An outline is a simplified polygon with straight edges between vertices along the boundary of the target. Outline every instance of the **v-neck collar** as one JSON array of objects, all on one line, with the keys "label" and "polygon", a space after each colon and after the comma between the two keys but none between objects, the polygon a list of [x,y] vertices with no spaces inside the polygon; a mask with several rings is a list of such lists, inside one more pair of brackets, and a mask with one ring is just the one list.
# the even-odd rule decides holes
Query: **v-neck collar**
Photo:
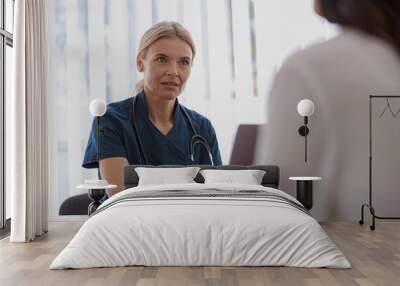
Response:
[{"label": "v-neck collar", "polygon": [[169,139],[174,136],[173,135],[177,128],[178,122],[179,110],[180,106],[177,98],[175,100],[173,111],[173,124],[172,128],[168,131],[168,133],[164,135],[153,123],[150,119],[149,116],[148,108],[144,92],[144,89],[139,95],[140,100],[142,101],[144,114],[143,114],[147,123],[161,136]]},{"label": "v-neck collar", "polygon": [[[174,121],[173,126],[170,131],[166,135],[162,134],[160,130],[153,124],[149,118],[148,107],[145,98],[144,90],[138,96],[139,105],[137,109],[140,113],[139,117],[142,118],[144,125],[151,129],[154,134],[160,138],[160,140],[172,148],[171,151],[175,153],[179,157],[180,157],[183,162],[186,162],[188,159],[185,152],[179,146],[178,142],[175,141],[179,136],[178,132],[182,121],[180,117],[180,106],[178,101],[176,98],[174,109]],[[147,148],[144,146],[145,150]]]}]

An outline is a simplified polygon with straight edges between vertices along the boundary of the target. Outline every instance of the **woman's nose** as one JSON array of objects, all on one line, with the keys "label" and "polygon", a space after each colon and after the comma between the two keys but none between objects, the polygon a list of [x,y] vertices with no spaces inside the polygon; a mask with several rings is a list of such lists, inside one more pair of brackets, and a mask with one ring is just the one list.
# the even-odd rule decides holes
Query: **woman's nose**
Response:
[{"label": "woman's nose", "polygon": [[167,74],[167,75],[172,76],[177,76],[179,75],[177,66],[176,64],[172,64],[168,67]]}]

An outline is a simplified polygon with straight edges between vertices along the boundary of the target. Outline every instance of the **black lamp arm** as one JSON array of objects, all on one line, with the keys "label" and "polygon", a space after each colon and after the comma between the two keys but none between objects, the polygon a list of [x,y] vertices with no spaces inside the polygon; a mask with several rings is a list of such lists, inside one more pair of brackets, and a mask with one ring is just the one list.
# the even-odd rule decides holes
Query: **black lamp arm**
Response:
[{"label": "black lamp arm", "polygon": [[298,130],[298,132],[302,137],[303,135],[303,137],[308,135],[309,133],[308,122],[308,118],[306,115],[304,118],[304,125],[300,126]]},{"label": "black lamp arm", "polygon": [[304,116],[304,125],[300,126],[298,130],[298,132],[301,136],[305,137],[305,162],[307,162],[307,135],[309,134],[308,121],[308,116]]},{"label": "black lamp arm", "polygon": [[96,139],[97,147],[96,145],[97,149],[97,161],[99,165],[100,153],[100,146],[99,142],[100,138],[99,134],[100,134],[99,122],[100,117],[98,115],[96,118],[96,133],[97,141]]}]

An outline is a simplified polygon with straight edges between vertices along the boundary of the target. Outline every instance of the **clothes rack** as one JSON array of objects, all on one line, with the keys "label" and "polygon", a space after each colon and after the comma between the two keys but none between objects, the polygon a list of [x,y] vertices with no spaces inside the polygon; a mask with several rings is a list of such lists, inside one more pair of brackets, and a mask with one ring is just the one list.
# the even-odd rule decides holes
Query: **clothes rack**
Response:
[{"label": "clothes rack", "polygon": [[375,219],[386,220],[399,220],[400,217],[389,217],[381,216],[377,215],[373,206],[372,195],[372,130],[372,105],[374,99],[386,99],[386,104],[384,109],[381,113],[379,117],[380,119],[386,111],[391,113],[392,117],[396,119],[400,113],[400,110],[394,111],[391,106],[389,100],[392,98],[400,98],[400,95],[370,95],[369,98],[369,200],[368,204],[366,203],[362,204],[361,209],[361,218],[359,222],[360,226],[364,224],[364,209],[367,208],[369,209],[372,217],[372,225],[370,225],[370,230],[375,230]]}]

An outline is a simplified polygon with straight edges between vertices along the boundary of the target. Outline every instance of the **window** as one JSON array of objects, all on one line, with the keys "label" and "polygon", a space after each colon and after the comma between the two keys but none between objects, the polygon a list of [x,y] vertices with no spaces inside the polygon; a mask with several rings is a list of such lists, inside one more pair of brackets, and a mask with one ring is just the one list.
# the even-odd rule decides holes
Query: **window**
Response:
[{"label": "window", "polygon": [[11,73],[13,61],[12,58],[13,36],[14,8],[14,0],[0,0],[0,64],[1,62],[0,71],[0,237],[9,231],[11,211],[10,210],[10,195],[5,187],[5,144],[5,111],[6,99],[9,95],[11,91]]}]

